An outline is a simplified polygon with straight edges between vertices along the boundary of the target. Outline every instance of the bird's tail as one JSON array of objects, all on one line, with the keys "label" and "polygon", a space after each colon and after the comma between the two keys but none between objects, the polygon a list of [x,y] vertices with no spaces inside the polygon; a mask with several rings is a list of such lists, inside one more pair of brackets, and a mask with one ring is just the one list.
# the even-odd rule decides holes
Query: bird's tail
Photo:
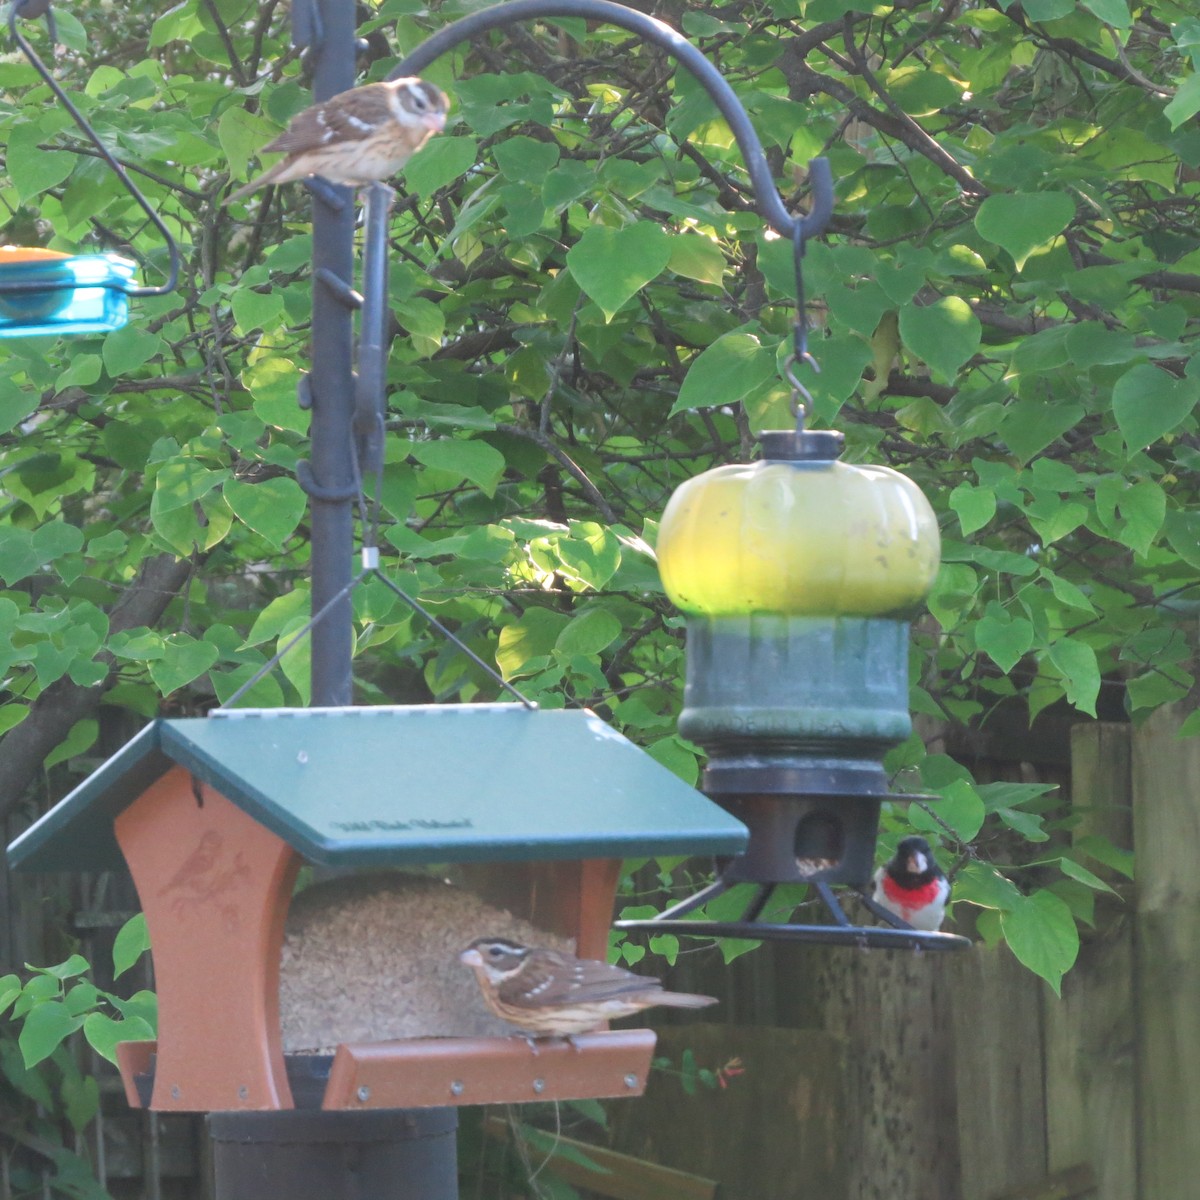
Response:
[{"label": "bird's tail", "polygon": [[717,998],[703,995],[664,991],[655,995],[654,1004],[662,1006],[685,1008],[702,1008],[718,1003]]},{"label": "bird's tail", "polygon": [[224,207],[257,189],[268,184],[276,182],[283,172],[286,160],[282,160],[271,168],[236,190],[224,199],[221,206]]}]

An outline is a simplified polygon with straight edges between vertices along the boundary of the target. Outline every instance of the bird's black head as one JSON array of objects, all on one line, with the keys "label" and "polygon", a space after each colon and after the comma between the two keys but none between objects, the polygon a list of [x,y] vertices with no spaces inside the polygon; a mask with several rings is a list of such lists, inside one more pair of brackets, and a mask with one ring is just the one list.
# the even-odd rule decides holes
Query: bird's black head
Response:
[{"label": "bird's black head", "polygon": [[902,879],[907,883],[923,883],[936,878],[941,872],[927,840],[919,836],[911,836],[902,840],[898,845],[894,857],[888,864],[888,871],[894,878]]}]

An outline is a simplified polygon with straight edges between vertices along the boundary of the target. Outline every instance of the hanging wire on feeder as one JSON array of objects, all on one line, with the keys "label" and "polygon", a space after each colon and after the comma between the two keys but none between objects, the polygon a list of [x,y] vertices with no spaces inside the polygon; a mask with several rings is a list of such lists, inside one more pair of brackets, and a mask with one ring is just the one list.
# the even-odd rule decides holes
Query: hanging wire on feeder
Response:
[{"label": "hanging wire on feeder", "polygon": [[347,596],[369,577],[375,578],[418,614],[439,634],[455,646],[528,710],[536,710],[539,706],[523,694],[439,620],[421,603],[384,574],[380,566],[379,538],[382,489],[382,468],[371,471],[374,477],[373,497],[369,508],[356,442],[351,439],[351,453],[361,533],[361,570],[341,588],[257,671],[214,711],[229,710],[259,682]]},{"label": "hanging wire on feeder", "polygon": [[797,220],[794,226],[792,235],[796,296],[796,315],[793,331],[793,350],[784,363],[783,374],[792,390],[790,399],[791,409],[796,422],[796,434],[804,433],[806,418],[814,404],[812,395],[796,373],[797,367],[803,364],[815,373],[820,374],[820,366],[808,347],[808,335],[809,327],[803,275],[803,260],[807,239],[804,221]]}]

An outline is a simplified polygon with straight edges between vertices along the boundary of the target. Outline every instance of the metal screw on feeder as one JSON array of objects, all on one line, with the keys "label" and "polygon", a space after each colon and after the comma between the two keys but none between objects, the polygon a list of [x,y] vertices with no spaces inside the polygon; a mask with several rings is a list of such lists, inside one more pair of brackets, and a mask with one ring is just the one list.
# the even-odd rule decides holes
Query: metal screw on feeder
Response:
[{"label": "metal screw on feeder", "polygon": [[47,0],[14,0],[8,16],[9,31],[16,44],[167,243],[169,262],[166,283],[156,287],[139,287],[133,282],[135,263],[114,253],[73,255],[35,247],[0,247],[0,338],[56,334],[106,333],[121,328],[129,320],[129,297],[165,295],[175,288],[179,271],[179,251],[166,226],[61,87],[17,28],[17,17],[45,17],[52,43],[56,35],[54,17]]}]

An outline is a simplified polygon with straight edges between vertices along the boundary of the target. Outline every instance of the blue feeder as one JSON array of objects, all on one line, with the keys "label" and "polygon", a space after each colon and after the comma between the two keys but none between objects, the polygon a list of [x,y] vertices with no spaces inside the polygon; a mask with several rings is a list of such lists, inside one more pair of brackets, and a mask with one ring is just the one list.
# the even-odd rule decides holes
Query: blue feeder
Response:
[{"label": "blue feeder", "polygon": [[128,321],[135,263],[114,254],[72,256],[51,251],[0,246],[0,338],[41,335],[106,333],[118,329]]},{"label": "blue feeder", "polygon": [[9,28],[14,41],[166,241],[170,259],[167,282],[157,287],[140,287],[134,283],[135,263],[113,253],[74,256],[42,248],[0,247],[0,338],[38,335],[107,333],[120,328],[129,320],[129,296],[163,296],[174,289],[179,273],[179,250],[164,223],[56,81],[15,25],[18,17],[46,17],[52,43],[57,35],[48,0],[16,0],[9,11]]}]

